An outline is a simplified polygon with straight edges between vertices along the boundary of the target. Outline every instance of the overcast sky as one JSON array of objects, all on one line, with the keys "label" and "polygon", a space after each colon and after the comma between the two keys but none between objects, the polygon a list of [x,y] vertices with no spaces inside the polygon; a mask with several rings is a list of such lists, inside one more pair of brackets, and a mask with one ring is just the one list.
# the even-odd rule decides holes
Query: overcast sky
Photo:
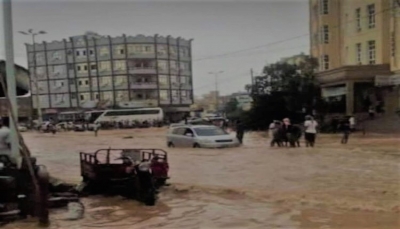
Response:
[{"label": "overcast sky", "polygon": [[[212,71],[224,71],[219,78],[219,88],[222,94],[243,91],[244,85],[250,83],[250,68],[254,69],[255,74],[260,73],[263,66],[285,57],[303,52],[308,53],[309,49],[308,23],[309,21],[308,0],[217,0],[213,1],[185,0],[176,1],[170,0],[124,0],[111,0],[107,1],[99,0],[13,0],[13,5],[15,60],[18,65],[26,66],[26,52],[24,43],[29,42],[29,38],[15,32],[32,28],[38,30],[44,30],[49,33],[36,39],[40,42],[58,40],[76,35],[80,35],[89,30],[104,35],[118,36],[123,34],[132,35],[140,34],[149,35],[170,35],[174,37],[193,38],[193,73],[195,94],[199,95],[215,89],[214,76],[208,73]],[[0,58],[4,59],[4,36],[1,30],[0,43]],[[0,20],[3,29],[2,16]]]}]

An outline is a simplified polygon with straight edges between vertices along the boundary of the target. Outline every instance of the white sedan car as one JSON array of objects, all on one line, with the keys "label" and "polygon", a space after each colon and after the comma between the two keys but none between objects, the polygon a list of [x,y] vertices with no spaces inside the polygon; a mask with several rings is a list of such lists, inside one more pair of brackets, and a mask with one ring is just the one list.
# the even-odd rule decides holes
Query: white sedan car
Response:
[{"label": "white sedan car", "polygon": [[236,147],[240,145],[239,141],[236,137],[229,134],[221,128],[211,125],[186,125],[182,126],[173,127],[167,134],[167,143],[168,147],[183,147],[206,148],[215,148],[232,147]]},{"label": "white sedan car", "polygon": [[20,125],[19,124],[18,129],[20,132],[24,132],[28,131],[28,128],[25,126]]}]

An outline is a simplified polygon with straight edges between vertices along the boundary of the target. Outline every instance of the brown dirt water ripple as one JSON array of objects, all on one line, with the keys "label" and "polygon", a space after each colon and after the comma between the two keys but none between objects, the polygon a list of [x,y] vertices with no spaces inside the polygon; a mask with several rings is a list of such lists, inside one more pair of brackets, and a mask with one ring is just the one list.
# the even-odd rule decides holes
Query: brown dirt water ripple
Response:
[{"label": "brown dirt water ripple", "polygon": [[[51,174],[70,182],[80,182],[78,151],[93,151],[100,148],[155,148],[168,149],[171,171],[171,186],[164,188],[156,207],[146,207],[139,203],[118,197],[92,197],[83,199],[86,209],[84,219],[77,221],[66,221],[62,219],[66,211],[62,209],[53,211],[51,229],[111,228],[175,228],[203,228],[207,229],[220,228],[251,228],[358,229],[400,229],[400,142],[397,136],[378,135],[352,136],[348,145],[339,144],[340,135],[319,135],[316,148],[270,148],[265,134],[253,132],[246,135],[244,146],[233,149],[202,149],[166,148],[165,129],[129,130],[102,131],[97,138],[91,133],[59,133],[55,135],[32,133],[25,133],[25,140],[40,163],[46,165]],[[36,227],[31,220],[6,225],[5,229],[18,228],[30,229]],[[126,136],[133,136],[133,139],[122,139]]]}]

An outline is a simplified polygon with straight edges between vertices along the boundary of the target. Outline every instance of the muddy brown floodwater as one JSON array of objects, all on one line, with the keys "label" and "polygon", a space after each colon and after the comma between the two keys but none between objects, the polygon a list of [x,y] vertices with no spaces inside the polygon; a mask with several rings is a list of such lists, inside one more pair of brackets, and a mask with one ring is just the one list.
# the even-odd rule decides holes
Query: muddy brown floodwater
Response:
[{"label": "muddy brown floodwater", "polygon": [[[348,145],[339,144],[339,135],[319,135],[316,148],[269,148],[267,138],[261,133],[251,133],[246,135],[244,145],[234,149],[189,149],[177,148],[167,149],[165,141],[165,129],[142,129],[135,130],[101,131],[98,137],[94,137],[93,133],[59,133],[55,135],[34,133],[24,133],[25,140],[40,163],[46,165],[52,175],[68,181],[79,182],[79,151],[93,151],[97,149],[110,147],[119,148],[161,148],[169,151],[171,186],[164,188],[155,207],[147,207],[134,201],[130,201],[117,197],[91,197],[83,200],[86,210],[84,219],[77,221],[64,221],[64,210],[53,211],[51,215],[52,223],[50,227],[56,229],[119,228],[123,229],[160,228],[187,229],[202,228],[206,229],[221,228],[252,228],[347,229],[400,229],[400,138],[380,135],[352,136]],[[7,225],[5,229],[18,228],[29,229],[37,227],[30,220]],[[126,136],[134,136],[130,139],[122,139]]]}]

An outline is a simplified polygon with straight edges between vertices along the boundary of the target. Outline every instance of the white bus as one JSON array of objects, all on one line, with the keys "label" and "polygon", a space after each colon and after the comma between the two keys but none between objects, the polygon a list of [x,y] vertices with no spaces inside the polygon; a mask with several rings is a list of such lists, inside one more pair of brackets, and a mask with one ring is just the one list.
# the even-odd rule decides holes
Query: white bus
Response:
[{"label": "white bus", "polygon": [[85,112],[85,120],[91,124],[95,123],[108,122],[138,121],[140,122],[147,121],[152,121],[154,120],[159,121],[163,121],[164,117],[164,111],[160,108],[137,108],[133,109],[123,109],[113,110],[95,111],[91,111]]}]

